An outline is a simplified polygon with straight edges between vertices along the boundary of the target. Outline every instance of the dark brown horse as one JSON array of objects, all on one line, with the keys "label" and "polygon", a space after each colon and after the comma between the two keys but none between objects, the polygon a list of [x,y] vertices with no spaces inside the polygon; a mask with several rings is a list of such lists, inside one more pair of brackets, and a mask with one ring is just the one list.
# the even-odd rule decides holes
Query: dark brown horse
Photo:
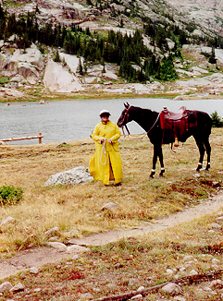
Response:
[{"label": "dark brown horse", "polygon": [[150,177],[153,177],[155,173],[157,158],[159,158],[161,167],[160,176],[163,176],[165,171],[163,159],[162,144],[173,144],[177,138],[180,142],[184,142],[191,136],[193,136],[198,147],[200,155],[199,162],[196,170],[199,171],[202,167],[205,151],[207,154],[207,161],[206,170],[209,170],[210,166],[211,147],[209,141],[209,136],[211,132],[212,122],[211,118],[207,113],[200,111],[188,110],[184,109],[181,113],[175,114],[166,109],[160,113],[146,109],[129,105],[128,103],[124,103],[125,108],[120,115],[117,123],[119,127],[124,127],[128,122],[135,121],[146,131],[149,138],[154,147],[153,163]]}]

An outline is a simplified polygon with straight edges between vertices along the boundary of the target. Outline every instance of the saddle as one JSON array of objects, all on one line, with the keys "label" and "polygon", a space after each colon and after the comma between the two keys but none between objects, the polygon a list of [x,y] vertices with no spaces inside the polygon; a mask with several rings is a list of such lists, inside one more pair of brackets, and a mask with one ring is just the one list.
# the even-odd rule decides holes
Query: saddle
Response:
[{"label": "saddle", "polygon": [[160,116],[160,126],[164,133],[168,133],[175,139],[174,146],[179,146],[179,139],[184,135],[187,130],[188,132],[188,111],[185,106],[181,107],[177,113],[169,111],[166,107],[161,111]]}]

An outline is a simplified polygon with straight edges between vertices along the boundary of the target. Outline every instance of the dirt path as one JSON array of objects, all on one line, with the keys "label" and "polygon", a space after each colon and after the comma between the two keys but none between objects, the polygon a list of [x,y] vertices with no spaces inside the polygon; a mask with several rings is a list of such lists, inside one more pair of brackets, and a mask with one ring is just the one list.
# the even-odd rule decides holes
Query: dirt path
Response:
[{"label": "dirt path", "polygon": [[[105,233],[101,233],[89,236],[82,239],[71,239],[69,243],[72,245],[85,246],[99,246],[114,242],[124,238],[141,236],[150,233],[164,230],[186,222],[189,222],[195,219],[220,210],[223,209],[223,193],[220,194],[206,201],[201,202],[200,204],[194,207],[161,219],[156,220],[154,223],[147,223],[134,229],[110,231]],[[83,248],[75,248],[73,252],[69,253],[65,251],[61,251],[53,248],[46,247],[34,248],[36,249],[22,251],[12,258],[4,260],[0,260],[0,280],[32,267],[40,267],[48,263],[54,263],[64,259],[69,259],[86,250]]]}]

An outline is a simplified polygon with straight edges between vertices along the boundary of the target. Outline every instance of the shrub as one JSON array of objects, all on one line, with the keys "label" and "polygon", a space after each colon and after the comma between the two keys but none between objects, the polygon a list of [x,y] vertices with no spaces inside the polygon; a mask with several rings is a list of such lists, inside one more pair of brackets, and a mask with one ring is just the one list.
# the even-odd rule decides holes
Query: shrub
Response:
[{"label": "shrub", "polygon": [[9,77],[3,76],[1,77],[0,78],[0,85],[2,85],[6,84],[10,81]]},{"label": "shrub", "polygon": [[211,114],[212,122],[212,126],[215,127],[223,127],[223,120],[221,116],[220,117],[216,111]]},{"label": "shrub", "polygon": [[23,195],[23,191],[21,188],[12,186],[1,186],[0,189],[0,204],[3,205],[12,205],[17,203],[21,200]]}]

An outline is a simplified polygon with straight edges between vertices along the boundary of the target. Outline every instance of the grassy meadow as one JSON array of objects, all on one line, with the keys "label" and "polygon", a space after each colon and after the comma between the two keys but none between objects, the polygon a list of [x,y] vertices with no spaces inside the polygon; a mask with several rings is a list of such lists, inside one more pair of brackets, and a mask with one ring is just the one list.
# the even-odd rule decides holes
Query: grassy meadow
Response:
[{"label": "grassy meadow", "polygon": [[[52,145],[18,146],[4,145],[0,146],[1,170],[0,185],[12,185],[23,188],[24,193],[23,200],[16,205],[0,207],[0,221],[8,216],[13,216],[15,222],[0,230],[0,252],[3,257],[10,256],[18,250],[43,244],[48,240],[44,233],[50,228],[58,226],[61,234],[59,240],[65,242],[74,237],[80,237],[94,233],[115,229],[134,227],[148,221],[162,217],[194,205],[218,191],[214,182],[222,182],[223,166],[223,140],[222,129],[213,129],[210,141],[212,146],[212,159],[210,172],[202,171],[198,177],[195,171],[199,156],[198,150],[192,137],[173,152],[169,145],[163,146],[166,171],[165,178],[159,178],[159,163],[157,167],[157,173],[154,179],[149,179],[153,151],[152,146],[146,136],[135,136],[121,141],[120,147],[123,163],[124,176],[123,185],[119,187],[104,187],[99,181],[85,184],[50,187],[44,187],[45,181],[53,174],[82,165],[87,167],[90,158],[94,151],[94,144],[90,141],[74,142],[70,144]],[[108,202],[114,202],[118,204],[118,208],[111,216],[101,211],[101,207]]]}]

